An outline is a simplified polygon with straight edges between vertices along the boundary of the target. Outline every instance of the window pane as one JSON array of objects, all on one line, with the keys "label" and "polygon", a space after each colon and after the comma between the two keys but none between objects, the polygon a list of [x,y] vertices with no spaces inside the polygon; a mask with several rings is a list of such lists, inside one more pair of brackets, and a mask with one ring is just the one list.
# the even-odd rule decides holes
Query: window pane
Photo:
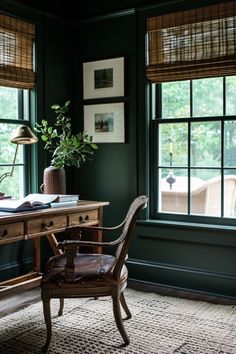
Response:
[{"label": "window pane", "polygon": [[5,119],[18,119],[18,91],[16,88],[12,88],[4,87],[0,86],[0,118]]},{"label": "window pane", "polygon": [[[18,126],[15,124],[6,124],[0,123],[0,176],[5,173],[12,172],[12,167],[13,161],[15,154],[17,145],[10,142],[11,135]],[[15,166],[12,177],[8,177],[4,178],[0,185],[0,192],[7,194],[5,195],[10,195],[15,198],[23,197],[23,166]],[[18,150],[16,158],[16,164],[23,163],[23,146],[18,144]]]},{"label": "window pane", "polygon": [[211,78],[209,79],[205,79],[193,80],[193,117],[217,116],[223,115],[223,78]]},{"label": "window pane", "polygon": [[[158,198],[158,212],[182,214],[200,215],[214,217],[236,217],[236,120],[232,117],[225,118],[224,114],[236,116],[236,76],[230,76],[223,78],[212,78],[189,81],[182,81],[161,84],[162,90],[156,90],[156,95],[160,94],[155,103],[161,98],[162,118],[175,118],[172,122],[161,119],[157,121],[159,134],[157,139],[158,163],[158,173],[154,176],[159,180],[157,188]],[[184,123],[182,118],[191,118]],[[224,173],[224,181],[222,181],[222,173]],[[218,116],[217,120],[211,117]],[[228,169],[222,172],[222,168]],[[187,178],[190,171],[190,179]]]},{"label": "window pane", "polygon": [[[16,166],[12,177],[7,177],[1,182],[0,187],[0,192],[6,193],[4,194],[6,195],[10,195],[14,198],[18,199],[23,198],[24,194],[23,187],[23,166]],[[1,167],[1,174],[6,173],[11,171],[11,167]]]},{"label": "window pane", "polygon": [[236,76],[232,76],[230,77],[226,77],[226,115],[236,115]]},{"label": "window pane", "polygon": [[163,83],[162,85],[162,118],[182,118],[190,116],[190,81],[181,81],[177,82]]},{"label": "window pane", "polygon": [[191,180],[190,178],[191,188],[191,195],[190,210],[191,214],[198,214],[208,216],[221,216],[221,177],[220,170],[210,170],[206,169],[202,170],[198,169],[192,171]]},{"label": "window pane", "polygon": [[214,167],[216,166],[220,166],[221,162],[221,122],[197,122],[191,124],[191,166],[210,166]]},{"label": "window pane", "polygon": [[[187,194],[188,188],[187,169],[178,169],[174,170],[170,169],[161,169],[160,172],[160,177],[161,175],[159,189],[161,192],[159,196],[159,211],[171,213],[187,213],[188,207],[188,201]],[[168,179],[170,176],[173,177],[172,173],[174,174],[175,181],[171,186],[169,182],[168,184]]]},{"label": "window pane", "polygon": [[[18,125],[14,124],[8,124],[0,123],[0,164],[12,164],[16,148],[17,145],[10,142],[11,137]],[[21,145],[19,145],[18,152],[16,159],[16,163],[22,163],[23,159],[23,155],[22,152],[23,150]]]},{"label": "window pane", "polygon": [[224,124],[224,165],[227,166],[235,167],[236,165],[236,121],[225,121]]},{"label": "window pane", "polygon": [[227,217],[236,217],[236,171],[234,170],[227,170],[225,171],[224,180],[224,216]]},{"label": "window pane", "polygon": [[187,156],[188,146],[187,142],[188,136],[188,129],[186,123],[181,123],[179,124],[162,124],[158,127],[160,128],[159,133],[159,165],[166,166],[170,166],[172,163],[172,166],[187,166],[187,162],[188,160]]}]

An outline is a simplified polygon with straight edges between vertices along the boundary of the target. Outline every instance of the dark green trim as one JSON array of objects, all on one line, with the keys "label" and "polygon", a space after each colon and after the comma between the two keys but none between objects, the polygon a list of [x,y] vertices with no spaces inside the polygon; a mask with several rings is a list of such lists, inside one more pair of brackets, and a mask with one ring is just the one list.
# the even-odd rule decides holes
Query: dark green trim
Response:
[{"label": "dark green trim", "polygon": [[163,240],[176,242],[185,242],[189,244],[200,244],[205,246],[210,245],[215,245],[219,246],[224,247],[236,248],[236,227],[221,228],[223,227],[209,228],[205,225],[199,224],[196,225],[176,223],[158,222],[138,221],[136,228],[136,235],[137,239],[143,240],[144,242],[148,242],[148,239],[154,241]]},{"label": "dark green trim", "polygon": [[[131,289],[133,286],[134,283],[135,284],[135,289],[141,288],[139,289],[145,291],[147,290],[145,289],[149,289],[153,287],[152,292],[154,288],[162,287],[162,289],[174,289],[178,291],[180,290],[183,291],[189,291],[188,289],[184,288],[180,288],[178,287],[165,285],[141,280],[134,279],[130,277],[128,277],[128,288],[129,286],[129,280],[131,283]],[[204,295],[208,296],[213,295],[218,298],[221,299],[226,299],[235,300],[235,297],[227,296],[227,297],[219,295],[220,294],[214,293],[208,293],[204,291],[200,291],[196,290],[193,292],[200,295]],[[158,293],[158,288],[157,291]],[[134,282],[133,284],[132,283],[133,282]]]},{"label": "dark green trim", "polygon": [[225,225],[209,224],[195,223],[187,222],[183,222],[164,220],[139,220],[138,219],[137,224],[147,226],[151,226],[155,227],[156,226],[161,227],[159,226],[168,227],[178,228],[193,229],[204,229],[208,230],[225,231],[223,232],[229,231],[236,232],[236,226],[234,221],[234,225]]},{"label": "dark green trim", "polygon": [[75,23],[77,25],[82,25],[96,22],[100,22],[108,20],[110,20],[118,18],[135,14],[135,8],[130,8],[132,9],[129,9],[121,11],[113,12],[102,15],[91,17],[83,19],[80,20]]},{"label": "dark green trim", "polygon": [[33,267],[33,259],[31,258],[27,258],[29,259],[20,260],[13,262],[2,264],[1,263],[0,281],[2,281],[19,276],[27,273],[28,272],[32,271]]},{"label": "dark green trim", "polygon": [[147,12],[145,11],[155,10],[162,7],[165,7],[173,5],[178,4],[178,5],[185,2],[185,0],[170,0],[168,1],[161,1],[158,3],[142,6],[138,7],[137,10],[141,12]]},{"label": "dark green trim", "polygon": [[236,277],[226,273],[217,273],[199,269],[179,267],[170,264],[168,265],[160,263],[154,263],[133,259],[129,259],[127,263],[131,279],[145,281],[157,284],[161,286],[170,286],[182,290],[195,291],[211,295],[219,295],[229,297],[236,298],[236,289],[235,285],[236,281]]},{"label": "dark green trim", "polygon": [[[23,4],[18,1],[12,0],[1,0],[1,5],[4,12],[4,8],[8,9],[12,8],[17,10],[15,12],[23,13],[21,14],[28,13],[33,14],[33,16],[37,18],[42,17],[46,17],[50,19],[58,21],[71,25],[77,23],[77,21],[73,21],[72,19],[67,19],[59,15],[56,15],[44,10],[40,10],[33,7],[27,4]],[[14,11],[13,12],[9,10],[5,10],[5,14],[13,15]],[[25,16],[21,16],[23,20],[28,17],[27,15]]]}]

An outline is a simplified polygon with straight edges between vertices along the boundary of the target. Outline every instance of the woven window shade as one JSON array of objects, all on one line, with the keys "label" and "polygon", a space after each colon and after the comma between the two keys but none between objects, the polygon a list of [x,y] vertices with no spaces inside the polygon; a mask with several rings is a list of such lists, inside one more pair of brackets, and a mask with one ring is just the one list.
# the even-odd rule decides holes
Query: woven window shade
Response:
[{"label": "woven window shade", "polygon": [[35,37],[35,27],[33,24],[11,17],[0,14],[0,86],[6,86],[24,89],[29,89],[33,87],[35,83],[35,74],[33,70],[33,45]]},{"label": "woven window shade", "polygon": [[148,47],[147,60],[148,60],[146,72],[147,78],[155,83],[220,76],[236,74],[236,1],[233,1],[210,6],[149,18],[147,22]]}]

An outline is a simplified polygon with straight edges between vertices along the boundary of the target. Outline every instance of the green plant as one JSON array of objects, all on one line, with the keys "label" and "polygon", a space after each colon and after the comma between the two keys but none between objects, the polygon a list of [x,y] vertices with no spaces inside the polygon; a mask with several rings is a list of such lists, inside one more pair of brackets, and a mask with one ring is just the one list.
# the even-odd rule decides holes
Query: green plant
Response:
[{"label": "green plant", "polygon": [[52,104],[51,109],[57,114],[56,121],[53,127],[48,124],[47,120],[43,119],[40,124],[36,123],[35,131],[40,134],[42,140],[45,144],[44,148],[52,153],[51,165],[57,168],[61,168],[65,166],[72,166],[79,167],[87,161],[92,161],[95,148],[97,150],[97,145],[92,142],[92,137],[88,135],[85,131],[74,135],[71,130],[71,118],[67,117],[66,114],[68,112],[68,108],[70,104],[70,101],[67,101],[62,107],[58,104]]}]

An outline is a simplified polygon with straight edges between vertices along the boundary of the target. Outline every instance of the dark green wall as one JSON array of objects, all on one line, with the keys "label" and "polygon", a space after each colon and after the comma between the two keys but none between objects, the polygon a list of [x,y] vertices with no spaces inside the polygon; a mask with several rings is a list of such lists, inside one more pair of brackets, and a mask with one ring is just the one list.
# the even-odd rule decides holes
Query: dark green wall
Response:
[{"label": "dark green wall", "polygon": [[[145,76],[144,39],[146,18],[157,14],[205,4],[206,2],[195,2],[179,1],[168,5],[158,2],[156,7],[139,7],[132,11],[127,11],[115,16],[111,14],[91,18],[80,22],[75,29],[75,61],[79,66],[75,74],[77,83],[75,93],[78,100],[78,110],[81,120],[83,116],[82,81],[82,62],[124,56],[126,61],[126,110],[127,140],[125,144],[100,144],[92,165],[76,171],[74,180],[82,197],[106,200],[110,201],[111,205],[105,209],[105,223],[118,223],[133,198],[138,194],[148,194],[149,168],[149,143],[148,118],[146,107],[145,93],[146,81]],[[235,230],[227,230],[219,225],[214,227],[194,225],[144,221],[137,224],[128,262],[130,277],[134,279],[178,288],[187,289],[226,296],[236,297],[236,239]]]},{"label": "dark green wall", "polygon": [[[53,119],[54,116],[50,109],[51,104],[58,102],[62,103],[72,96],[73,86],[71,83],[71,73],[73,69],[71,62],[73,55],[71,55],[72,47],[71,35],[73,31],[72,24],[57,17],[48,15],[37,11],[33,11],[30,9],[20,5],[16,5],[14,1],[2,0],[0,4],[0,11],[21,18],[35,22],[36,26],[36,75],[37,79],[36,86],[32,95],[32,104],[36,109],[36,117],[31,117],[40,121],[42,118]],[[31,242],[25,241],[1,246],[0,251],[0,281],[11,276],[16,276],[31,269],[32,265],[32,251]],[[35,163],[39,169],[38,177],[32,191],[37,191],[42,182],[43,170],[48,165],[49,161],[42,147],[40,142],[36,145],[37,155]],[[44,240],[42,243],[43,255],[46,259],[49,254]]]},{"label": "dark green wall", "polygon": [[[72,100],[73,127],[78,131],[83,128],[83,86],[82,63],[88,61],[125,56],[125,108],[126,140],[125,144],[100,144],[95,154],[94,162],[79,169],[68,171],[68,187],[70,192],[79,193],[82,199],[107,200],[111,203],[104,211],[104,224],[118,224],[125,214],[130,202],[139,194],[148,194],[149,148],[148,116],[146,110],[145,92],[146,82],[145,77],[144,44],[145,22],[146,17],[191,6],[207,4],[199,1],[157,2],[155,7],[146,7],[139,1],[130,0],[128,3],[137,9],[114,14],[104,12],[117,10],[117,6],[112,7],[110,1],[108,8],[104,5],[102,13],[98,2],[94,1],[90,19],[71,23],[37,12],[39,40],[39,49],[37,107],[38,119],[45,115],[51,118],[50,105],[55,102],[63,103],[67,98]],[[236,297],[236,237],[234,227],[223,229],[223,225],[205,226],[156,221],[148,221],[144,212],[136,228],[128,263],[130,277],[137,280],[151,282],[173,287],[181,288],[227,296]],[[29,254],[21,246],[17,247],[4,247],[8,252],[1,264],[6,265],[13,273],[15,258],[20,264],[22,255]],[[39,183],[42,178],[43,169],[48,163],[40,151],[39,158]],[[89,15],[88,7],[81,5],[81,18]],[[45,259],[49,251],[44,244]],[[147,1],[146,5],[153,4],[153,1]],[[32,11],[24,15],[32,15]]]},{"label": "dark green wall", "polygon": [[[75,118],[78,126],[83,124],[82,69],[82,63],[91,60],[101,60],[116,57],[125,57],[125,127],[126,143],[122,143],[98,144],[98,149],[95,154],[94,162],[85,166],[80,169],[75,171],[74,183],[82,199],[86,198],[93,199],[110,201],[111,205],[105,212],[105,217],[111,222],[119,220],[124,215],[127,207],[137,193],[137,129],[136,94],[136,47],[135,14],[132,15],[77,25],[75,29],[75,63],[78,68],[75,72],[75,79],[77,83],[74,99],[76,109]],[[123,33],[123,29],[129,27],[129,31],[121,39],[121,33]]]}]

